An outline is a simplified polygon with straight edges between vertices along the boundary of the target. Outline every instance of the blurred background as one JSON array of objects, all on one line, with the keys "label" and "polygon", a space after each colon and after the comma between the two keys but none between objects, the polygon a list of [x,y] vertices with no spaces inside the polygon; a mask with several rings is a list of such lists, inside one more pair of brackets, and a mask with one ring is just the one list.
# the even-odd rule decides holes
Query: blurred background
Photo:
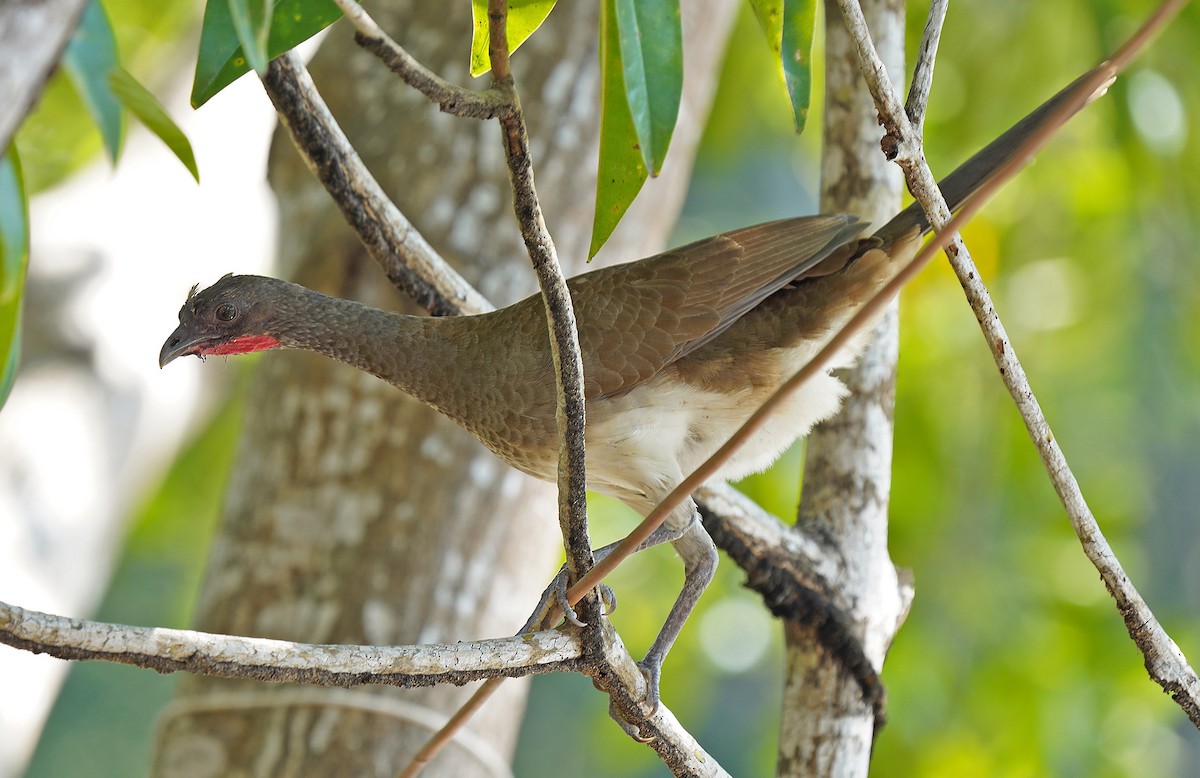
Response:
[{"label": "blurred background", "polygon": [[[31,608],[132,624],[186,627],[239,431],[239,391],[249,360],[195,362],[160,373],[154,359],[189,286],[227,273],[263,270],[272,256],[274,215],[263,173],[273,114],[257,82],[246,78],[196,113],[185,106],[201,8],[196,4],[106,1],[128,67],[159,94],[196,146],[202,187],[143,132],[135,131],[115,173],[99,157],[99,141],[62,84],[53,85],[18,141],[34,198],[26,361],[0,424],[0,598]],[[885,666],[890,718],[875,748],[875,775],[1186,776],[1200,763],[1200,735],[1147,675],[1099,578],[1084,558],[948,268],[936,262],[903,295],[891,544],[893,559],[915,575],[917,598]],[[964,233],[1052,426],[1110,542],[1157,615],[1194,663],[1200,655],[1200,337],[1200,267],[1200,145],[1191,116],[1200,111],[1200,15],[1192,5],[1108,95],[1081,115]],[[942,174],[1119,44],[1154,6],[1143,0],[1061,0],[1055,3],[958,1],[949,10],[926,128],[926,154]],[[63,776],[126,776],[145,773],[157,713],[169,698],[176,678],[102,663],[72,664],[56,700],[52,692],[67,664],[1,647],[0,775]],[[814,211],[819,132],[793,136],[785,93],[747,8],[737,26],[676,243],[761,220]],[[665,666],[663,697],[683,723],[735,776],[772,773],[780,702],[781,634],[727,560]],[[666,774],[659,761],[608,723],[605,701],[583,676],[536,677],[515,769],[516,775],[645,776]],[[609,581],[623,598],[613,621],[630,643],[648,644],[677,582],[678,564],[665,551],[634,558]],[[802,449],[741,486],[781,518],[794,517]],[[613,537],[632,525],[622,507],[595,498],[596,537]],[[919,37],[926,7],[910,2],[910,52]]]}]

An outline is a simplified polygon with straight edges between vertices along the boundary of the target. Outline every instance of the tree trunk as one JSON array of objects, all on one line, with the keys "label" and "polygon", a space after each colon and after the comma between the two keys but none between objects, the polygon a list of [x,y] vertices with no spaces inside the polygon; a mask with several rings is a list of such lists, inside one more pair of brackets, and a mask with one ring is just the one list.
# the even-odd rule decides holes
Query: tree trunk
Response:
[{"label": "tree trunk", "polygon": [[[851,392],[838,416],[815,429],[808,439],[803,494],[797,522],[815,537],[827,539],[844,562],[839,587],[856,609],[849,615],[863,654],[877,673],[882,669],[885,653],[906,612],[911,592],[888,557],[887,513],[890,484],[893,409],[898,340],[896,308],[894,303],[857,366],[841,375]],[[786,672],[778,768],[779,776],[866,776],[868,771],[877,718],[858,680],[846,670],[841,652],[821,642],[817,626],[785,624]],[[877,114],[859,71],[857,55],[835,0],[826,0],[826,116],[824,125],[821,212],[849,212],[880,225],[899,210],[901,171],[882,156]],[[862,4],[878,50],[895,83],[904,84],[904,4],[899,0],[865,0]]]},{"label": "tree trunk", "polygon": [[[554,570],[560,549],[552,487],[532,481],[499,462],[463,431],[381,381],[331,361],[287,351],[264,356],[251,385],[239,458],[198,608],[197,629],[312,642],[392,644],[464,640],[512,634],[524,620]],[[354,43],[347,25],[337,25],[311,67],[317,84],[362,157],[414,224],[498,306],[534,290],[533,277],[514,222],[498,128],[441,114]],[[470,693],[471,688],[439,687],[424,689],[295,687],[188,677],[165,713],[154,764],[155,775],[392,775]],[[544,27],[514,55],[514,70],[527,114],[539,190],[549,225],[568,273],[581,269],[590,235],[595,173],[599,74],[594,3],[560,4]],[[281,273],[325,292],[378,305],[411,309],[390,288],[285,138],[277,132],[270,177],[280,202]],[[731,19],[732,4],[711,0],[686,7],[687,77],[681,119],[663,177],[649,183],[605,253],[628,260],[661,249],[680,207]],[[457,83],[467,83],[468,3],[394,3],[370,7],[377,21],[427,66]],[[511,759],[527,685],[511,680],[428,770],[427,775],[496,775]]]}]

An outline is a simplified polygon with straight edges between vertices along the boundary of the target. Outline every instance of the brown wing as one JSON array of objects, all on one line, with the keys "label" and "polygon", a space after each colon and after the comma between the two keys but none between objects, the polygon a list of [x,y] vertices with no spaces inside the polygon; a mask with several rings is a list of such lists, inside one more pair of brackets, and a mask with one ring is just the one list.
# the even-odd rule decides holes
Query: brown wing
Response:
[{"label": "brown wing", "polygon": [[839,271],[850,254],[836,251],[864,230],[867,225],[850,215],[798,217],[728,232],[636,262],[601,269],[569,280],[579,328],[585,367],[586,394],[589,399],[619,394],[652,377],[666,366],[714,338],[774,292],[797,279]]}]

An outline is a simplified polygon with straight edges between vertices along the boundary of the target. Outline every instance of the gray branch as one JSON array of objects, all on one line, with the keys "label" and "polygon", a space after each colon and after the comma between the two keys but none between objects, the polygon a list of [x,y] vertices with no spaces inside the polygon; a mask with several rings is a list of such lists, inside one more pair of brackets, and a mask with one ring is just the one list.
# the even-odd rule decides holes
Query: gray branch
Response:
[{"label": "gray branch", "polygon": [[61,658],[101,660],[150,668],[164,673],[184,670],[212,676],[335,686],[378,684],[412,687],[444,683],[460,684],[497,676],[517,677],[537,673],[578,668],[581,652],[579,636],[572,630],[549,630],[493,640],[394,647],[311,644],[161,628],[146,628],[75,619],[27,610],[0,602],[0,643]]},{"label": "gray branch", "polygon": [[922,136],[929,95],[932,86],[935,60],[948,6],[949,0],[932,0],[918,53],[906,106],[906,113],[918,137]]},{"label": "gray branch", "polygon": [[[1092,562],[1116,602],[1131,637],[1143,653],[1150,676],[1178,703],[1194,724],[1200,727],[1200,680],[1175,642],[1170,638],[1130,580],[1103,535],[1048,424],[987,291],[965,245],[956,235],[946,252],[980,324],[991,353],[1088,558]],[[896,140],[897,162],[904,171],[910,190],[925,210],[936,229],[943,232],[950,220],[949,210],[920,151],[920,145],[876,52],[860,8],[855,0],[837,0],[847,24],[859,48],[862,69],[885,125]],[[1185,0],[1167,0],[1113,57],[1078,80],[1071,88],[1073,97],[1059,107],[1060,117],[1047,131],[1029,140],[1027,152],[1015,155],[1017,162],[997,178],[996,185],[1008,178],[1064,121],[1100,94],[1115,77],[1184,4]],[[986,188],[975,197],[982,203],[995,187]]]},{"label": "gray branch", "polygon": [[0,154],[4,153],[21,122],[36,103],[79,21],[88,0],[7,0],[0,4]]},{"label": "gray branch", "polygon": [[[513,206],[521,234],[532,262],[547,311],[551,351],[557,386],[557,416],[559,455],[557,471],[559,521],[566,551],[566,564],[572,580],[577,580],[591,569],[594,562],[587,521],[585,454],[585,412],[583,363],[572,300],[537,194],[525,120],[513,77],[509,69],[507,35],[507,0],[488,0],[490,54],[495,90],[508,97],[508,107],[497,114],[513,192]],[[602,619],[599,601],[596,596],[587,596],[582,600],[586,622],[595,626]],[[588,640],[599,638],[593,629]]]},{"label": "gray branch", "polygon": [[509,95],[495,88],[483,91],[472,90],[454,85],[426,68],[382,30],[356,0],[334,0],[356,30],[355,39],[363,48],[375,54],[404,81],[438,105],[442,111],[465,118],[486,119],[495,118],[500,111],[508,109],[511,105]]},{"label": "gray branch", "polygon": [[300,58],[292,51],[271,62],[263,84],[294,144],[310,169],[325,187],[367,249],[393,284],[435,315],[477,313],[493,310],[493,306],[444,260],[405,217],[385,193],[352,146],[321,97]]}]

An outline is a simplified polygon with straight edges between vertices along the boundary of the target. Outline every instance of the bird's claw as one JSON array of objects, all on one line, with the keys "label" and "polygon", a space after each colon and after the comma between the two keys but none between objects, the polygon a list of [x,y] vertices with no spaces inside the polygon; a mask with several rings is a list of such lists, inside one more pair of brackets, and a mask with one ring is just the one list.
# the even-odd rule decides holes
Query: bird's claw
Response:
[{"label": "bird's claw", "polygon": [[650,708],[650,713],[632,722],[626,714],[616,706],[615,701],[610,701],[609,712],[611,718],[634,740],[641,743],[649,743],[655,740],[656,736],[646,736],[641,734],[641,725],[655,714],[660,703],[659,685],[661,666],[660,662],[641,660],[637,664],[646,680],[646,696],[645,703]]},{"label": "bird's claw", "polygon": [[653,716],[660,704],[660,687],[661,661],[644,659],[636,663],[642,672],[647,684],[645,704],[650,708],[649,716]]},{"label": "bird's claw", "polygon": [[[576,612],[567,600],[568,580],[567,570],[563,568],[556,576],[549,588],[553,593],[554,600],[562,610],[566,620],[578,627],[584,627],[588,624],[581,620]],[[603,615],[607,616],[612,614],[617,609],[617,598],[611,587],[603,583],[599,583],[596,588],[603,607]]]},{"label": "bird's claw", "polygon": [[641,733],[640,722],[634,723],[628,721],[620,709],[616,706],[615,701],[610,701],[609,711],[609,715],[630,738],[639,743],[647,744],[656,740],[656,736],[646,736]]},{"label": "bird's claw", "polygon": [[617,599],[614,591],[607,584],[599,583],[596,588],[602,604],[604,616],[609,616],[617,610]]},{"label": "bird's claw", "polygon": [[561,583],[556,579],[554,592],[556,600],[563,613],[566,620],[578,627],[583,627],[588,626],[578,616],[576,612],[567,599],[566,594],[567,590],[565,577],[561,577]]}]

